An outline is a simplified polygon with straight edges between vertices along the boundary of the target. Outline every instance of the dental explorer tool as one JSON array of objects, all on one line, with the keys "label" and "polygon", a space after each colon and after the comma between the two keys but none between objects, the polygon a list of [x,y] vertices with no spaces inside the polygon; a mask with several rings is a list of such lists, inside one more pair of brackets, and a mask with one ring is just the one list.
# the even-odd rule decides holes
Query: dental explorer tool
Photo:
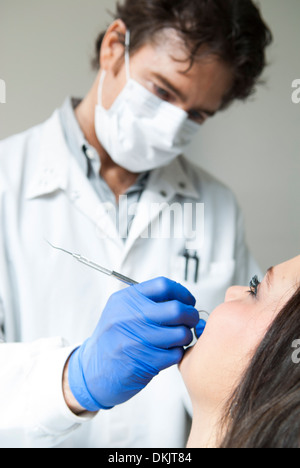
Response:
[{"label": "dental explorer tool", "polygon": [[[83,264],[95,270],[104,274],[115,278],[125,284],[129,286],[141,284],[125,276],[114,271],[109,270],[89,260],[82,256],[82,255],[70,252],[62,248],[57,247],[52,244],[47,240],[45,240],[53,249],[61,251],[71,256],[78,261]],[[199,319],[201,319],[201,313],[205,313],[209,315],[206,311],[199,311]],[[195,327],[194,332],[196,339],[198,339],[196,329]]]},{"label": "dental explorer tool", "polygon": [[93,262],[79,254],[73,253],[61,248],[55,246],[45,239],[48,244],[54,249],[61,251],[70,255],[79,262],[85,265],[90,268],[91,268],[108,276],[114,277],[115,278],[123,283],[124,283],[130,286],[138,284],[137,282],[121,274],[114,271],[109,270]]}]

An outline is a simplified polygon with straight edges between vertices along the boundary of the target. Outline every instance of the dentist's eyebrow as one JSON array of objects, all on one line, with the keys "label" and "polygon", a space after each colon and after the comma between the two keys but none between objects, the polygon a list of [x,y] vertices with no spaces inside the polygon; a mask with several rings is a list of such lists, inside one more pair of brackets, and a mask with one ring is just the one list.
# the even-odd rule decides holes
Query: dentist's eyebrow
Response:
[{"label": "dentist's eyebrow", "polygon": [[153,72],[152,75],[157,79],[165,86],[171,91],[178,97],[182,100],[186,100],[186,98],[181,91],[172,84],[167,78],[163,76],[159,73]]}]

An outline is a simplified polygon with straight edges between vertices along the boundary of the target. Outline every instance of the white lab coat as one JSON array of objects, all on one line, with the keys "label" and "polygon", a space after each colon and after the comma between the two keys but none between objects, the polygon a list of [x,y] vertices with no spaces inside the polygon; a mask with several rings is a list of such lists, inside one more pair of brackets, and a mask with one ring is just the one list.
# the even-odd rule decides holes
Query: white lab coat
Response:
[{"label": "white lab coat", "polygon": [[[116,281],[76,263],[71,257],[51,249],[44,239],[64,248],[81,253],[108,268],[113,269],[141,282],[159,276],[166,276],[187,286],[197,299],[197,308],[211,311],[223,300],[226,289],[233,284],[245,284],[257,271],[257,266],[250,255],[245,244],[242,218],[234,196],[225,186],[181,157],[165,168],[153,171],[141,201],[146,206],[152,203],[205,203],[205,243],[196,250],[201,260],[198,283],[184,281],[185,259],[181,256],[185,246],[185,239],[148,239],[143,236],[149,220],[143,216],[143,210],[137,214],[126,243],[117,238],[114,224],[85,176],[70,153],[66,145],[57,110],[46,123],[0,143],[0,329],[4,330],[0,347],[0,447],[49,447],[53,446],[76,447],[183,447],[187,438],[186,410],[190,409],[187,394],[176,366],[163,372],[150,383],[148,387],[130,401],[109,411],[101,411],[94,417],[87,415],[79,418],[70,412],[64,401],[61,385],[61,378],[65,362],[73,349],[92,333],[111,294],[123,286]],[[161,204],[152,214],[153,225],[159,221],[159,213],[165,214]]]}]

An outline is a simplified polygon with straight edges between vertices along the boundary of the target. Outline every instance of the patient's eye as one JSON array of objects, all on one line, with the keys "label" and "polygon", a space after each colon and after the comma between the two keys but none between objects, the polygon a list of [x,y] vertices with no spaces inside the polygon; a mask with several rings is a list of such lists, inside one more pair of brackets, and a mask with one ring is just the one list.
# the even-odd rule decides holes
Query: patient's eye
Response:
[{"label": "patient's eye", "polygon": [[255,275],[250,282],[250,288],[249,292],[252,296],[256,297],[257,295],[259,285],[261,284],[259,280],[257,275]]}]

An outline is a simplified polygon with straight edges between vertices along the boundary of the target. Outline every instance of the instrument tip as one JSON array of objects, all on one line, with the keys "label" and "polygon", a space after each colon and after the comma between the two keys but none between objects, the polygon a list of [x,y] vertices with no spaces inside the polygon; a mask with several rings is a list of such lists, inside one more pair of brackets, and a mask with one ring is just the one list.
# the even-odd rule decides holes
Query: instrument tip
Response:
[{"label": "instrument tip", "polygon": [[55,246],[50,242],[46,239],[44,237],[45,242],[49,244],[52,248],[66,253],[70,255],[74,256],[74,254],[66,250]]}]

